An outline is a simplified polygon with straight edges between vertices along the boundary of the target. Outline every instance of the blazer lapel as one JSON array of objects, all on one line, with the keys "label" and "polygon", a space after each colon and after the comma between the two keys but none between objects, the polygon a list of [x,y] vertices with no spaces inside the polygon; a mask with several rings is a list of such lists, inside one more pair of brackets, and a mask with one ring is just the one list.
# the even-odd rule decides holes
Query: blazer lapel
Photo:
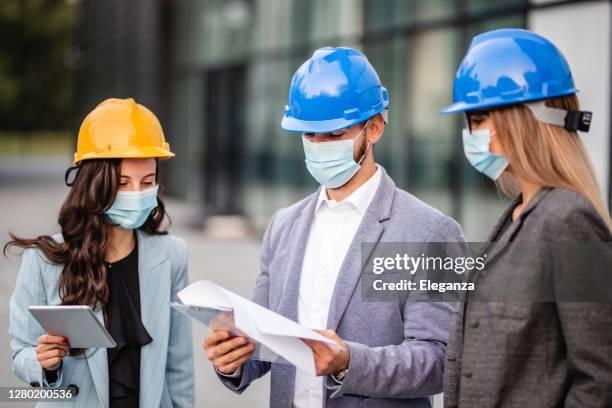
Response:
[{"label": "blazer lapel", "polygon": [[[99,348],[94,351],[93,355],[87,357],[87,363],[98,398],[104,408],[109,407],[109,386],[108,367],[107,352],[105,348]],[[103,309],[98,309],[95,314],[99,321],[104,325]]]},{"label": "blazer lapel", "polygon": [[[302,265],[314,215],[314,210],[319,194],[320,189],[316,192],[302,210],[296,220],[291,234],[286,241],[291,248],[289,249],[288,264],[281,266],[288,271],[285,280],[279,303],[277,312],[286,317],[297,322],[298,320],[298,304],[300,280]],[[295,380],[295,367],[282,365],[282,368],[276,368],[276,370],[286,370],[281,377],[288,390],[293,388]]]},{"label": "blazer lapel", "polygon": [[279,304],[278,313],[295,321],[298,321],[298,306],[300,279],[303,261],[310,231],[314,216],[314,210],[318,199],[320,188],[316,193],[312,195],[310,200],[301,211],[296,221],[291,235],[286,241],[291,247],[289,257],[289,265],[287,265],[288,274],[285,281]]},{"label": "blazer lapel", "polygon": [[170,311],[169,302],[171,298],[171,266],[165,250],[157,239],[138,231],[139,258],[138,265],[141,311],[141,318],[142,322],[153,341],[141,348],[140,377],[140,406],[159,406],[163,389],[168,342]]},{"label": "blazer lapel", "polygon": [[[376,245],[366,246],[368,249],[362,248],[362,243],[377,243],[384,230],[383,222],[389,218],[392,204],[395,193],[395,186],[391,178],[387,175],[382,166],[378,168],[383,172],[380,185],[370,205],[367,210],[343,261],[334,289],[328,315],[327,328],[331,330],[336,330],[360,279],[363,267],[362,260],[367,260]],[[361,250],[368,251],[362,254]]]},{"label": "blazer lapel", "polygon": [[[154,341],[141,348],[140,381],[140,406],[158,406],[161,397],[163,379],[165,374],[165,352],[168,336],[169,309],[168,302],[171,285],[170,276],[170,265],[163,248],[150,237],[138,230],[138,267],[141,308],[141,320]],[[86,359],[98,397],[104,407],[109,407],[109,379],[107,353],[105,348],[95,350],[94,354]],[[96,317],[103,323],[103,313],[101,309],[95,312]]]},{"label": "blazer lapel", "polygon": [[522,194],[520,194],[514,198],[508,207],[504,211],[488,235],[486,243],[481,249],[479,255],[487,254],[487,262],[491,260],[493,256],[498,254],[499,252],[505,245],[501,243],[502,237],[509,237],[508,232],[513,232],[518,228],[519,221],[515,223],[511,221],[512,223],[506,231],[500,236],[500,232],[507,220],[512,218],[512,214],[517,205],[521,204],[522,198]]},{"label": "blazer lapel", "polygon": [[502,215],[489,235],[487,245],[483,252],[487,252],[487,262],[491,262],[492,259],[498,256],[513,238],[520,229],[526,217],[546,195],[551,190],[548,188],[541,188],[531,199],[521,213],[518,219],[512,222],[508,228],[500,235],[500,231],[507,219],[512,220],[512,214],[514,210],[522,201],[522,194],[516,197]]}]

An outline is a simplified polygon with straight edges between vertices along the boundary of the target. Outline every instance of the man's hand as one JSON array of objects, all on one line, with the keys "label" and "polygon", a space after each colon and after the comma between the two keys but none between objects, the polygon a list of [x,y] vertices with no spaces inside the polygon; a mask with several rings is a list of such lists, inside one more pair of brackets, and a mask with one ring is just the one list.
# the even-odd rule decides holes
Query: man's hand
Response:
[{"label": "man's hand", "polygon": [[315,330],[321,335],[334,341],[341,347],[339,348],[333,347],[318,341],[303,339],[303,340],[313,351],[315,362],[317,376],[322,376],[336,374],[348,368],[350,359],[349,348],[345,341],[340,338],[333,330]]},{"label": "man's hand", "polygon": [[203,347],[206,351],[208,360],[212,362],[216,369],[223,374],[232,374],[248,360],[251,358],[255,349],[255,344],[240,336],[231,338],[229,331],[214,330],[210,334],[203,343]]}]

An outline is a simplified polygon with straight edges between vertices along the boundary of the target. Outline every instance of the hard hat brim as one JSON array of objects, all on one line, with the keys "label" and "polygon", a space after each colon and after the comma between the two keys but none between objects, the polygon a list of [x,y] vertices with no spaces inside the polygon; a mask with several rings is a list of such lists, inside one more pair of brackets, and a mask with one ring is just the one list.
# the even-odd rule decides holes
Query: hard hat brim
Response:
[{"label": "hard hat brim", "polygon": [[578,93],[577,88],[573,88],[566,91],[551,95],[547,95],[543,96],[542,94],[528,95],[524,97],[507,100],[499,97],[495,98],[488,98],[487,100],[473,103],[461,102],[454,103],[446,107],[439,111],[440,114],[447,114],[472,111],[477,110],[482,110],[519,104],[533,101],[550,99],[562,96]]},{"label": "hard hat brim", "polygon": [[285,130],[290,132],[309,133],[327,133],[336,131],[347,128],[361,122],[361,119],[356,119],[348,120],[343,118],[330,120],[316,121],[309,121],[299,120],[292,117],[284,116],[281,122],[281,127]]},{"label": "hard hat brim", "polygon": [[383,118],[386,124],[386,118],[384,112],[388,105],[388,101],[384,106],[382,110],[371,111],[353,119],[349,119],[341,118],[329,120],[315,121],[307,121],[294,118],[290,116],[284,115],[280,126],[285,130],[290,132],[309,133],[329,133],[344,129],[365,121],[379,114],[383,114]]},{"label": "hard hat brim", "polygon": [[149,147],[131,148],[123,150],[116,150],[105,152],[90,152],[82,154],[75,153],[73,162],[75,165],[85,160],[100,159],[108,159],[147,158],[158,158],[162,160],[175,157],[175,154],[170,151],[154,146]]}]

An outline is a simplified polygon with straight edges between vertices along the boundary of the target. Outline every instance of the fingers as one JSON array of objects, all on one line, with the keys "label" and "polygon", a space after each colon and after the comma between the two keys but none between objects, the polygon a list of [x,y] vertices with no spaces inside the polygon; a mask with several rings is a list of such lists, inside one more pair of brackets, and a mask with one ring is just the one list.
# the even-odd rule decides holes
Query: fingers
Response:
[{"label": "fingers", "polygon": [[43,352],[37,352],[37,359],[42,367],[49,370],[53,370],[58,368],[61,361],[67,354],[67,350],[60,348],[52,348],[54,349],[47,350]]},{"label": "fingers", "polygon": [[331,348],[326,345],[326,344],[319,341],[306,339],[302,339],[313,351],[315,354],[320,355],[325,353]]},{"label": "fingers", "polygon": [[213,363],[216,367],[227,367],[231,365],[235,365],[237,361],[246,358],[250,358],[255,349],[255,344],[249,343],[232,351],[214,360]]},{"label": "fingers", "polygon": [[227,331],[216,330],[211,332],[204,342],[204,348],[205,348],[217,345],[217,344],[230,338],[230,333]]},{"label": "fingers", "polygon": [[53,358],[41,361],[40,364],[42,368],[52,371],[52,370],[56,370],[59,366],[61,362],[62,359],[59,357],[53,357]]},{"label": "fingers", "polygon": [[206,348],[207,357],[211,362],[224,355],[236,348],[244,345],[249,341],[243,337],[235,337],[230,339],[217,344],[217,345]]},{"label": "fingers", "polygon": [[[231,374],[235,372],[240,367],[250,359],[253,353],[254,349],[254,347],[253,346],[253,350],[245,355],[229,364],[220,367],[216,366],[219,371],[225,374]],[[244,348],[248,347],[249,346],[245,346]]]},{"label": "fingers", "polygon": [[64,350],[60,349],[53,349],[37,354],[37,358],[39,362],[57,357],[61,357],[61,358],[65,357],[68,353]]},{"label": "fingers", "polygon": [[337,342],[339,342],[340,338],[335,331],[331,330],[321,330],[315,329],[314,331],[327,338],[333,340]]},{"label": "fingers", "polygon": [[38,338],[38,344],[63,344],[68,345],[69,343],[67,338],[60,336],[53,335],[49,334],[44,334]]},{"label": "fingers", "polygon": [[304,342],[312,349],[315,362],[315,366],[317,375],[325,375],[337,372],[347,367],[350,360],[350,355],[345,342],[332,330],[314,330],[323,336],[332,340],[337,343],[340,347],[336,347],[325,343],[314,340],[303,339]]},{"label": "fingers", "polygon": [[255,349],[255,344],[249,342],[247,338],[240,336],[230,338],[230,333],[226,331],[213,331],[205,340],[203,346],[207,353],[207,357],[220,372],[228,374],[234,372],[251,357]]},{"label": "fingers", "polygon": [[58,367],[61,360],[64,357],[69,353],[69,346],[68,341],[65,337],[48,334],[38,337],[38,344],[36,348],[37,359],[43,368],[50,369],[54,369]]},{"label": "fingers", "polygon": [[68,345],[58,344],[52,344],[42,343],[37,346],[35,350],[36,350],[37,354],[40,353],[50,350],[55,349],[59,349],[64,350],[67,354],[69,351],[69,347]]}]

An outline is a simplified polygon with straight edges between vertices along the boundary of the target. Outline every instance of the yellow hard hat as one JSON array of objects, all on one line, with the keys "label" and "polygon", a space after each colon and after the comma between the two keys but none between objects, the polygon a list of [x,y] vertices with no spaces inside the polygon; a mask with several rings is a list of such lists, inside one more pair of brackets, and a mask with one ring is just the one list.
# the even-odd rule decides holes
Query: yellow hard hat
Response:
[{"label": "yellow hard hat", "polygon": [[157,158],[164,159],[176,156],[170,150],[169,144],[165,140],[163,130],[156,116],[146,107],[135,102],[133,98],[121,99],[112,98],[103,101],[85,117],[78,134],[77,150],[74,156],[74,164],[91,159],[124,158]]}]

